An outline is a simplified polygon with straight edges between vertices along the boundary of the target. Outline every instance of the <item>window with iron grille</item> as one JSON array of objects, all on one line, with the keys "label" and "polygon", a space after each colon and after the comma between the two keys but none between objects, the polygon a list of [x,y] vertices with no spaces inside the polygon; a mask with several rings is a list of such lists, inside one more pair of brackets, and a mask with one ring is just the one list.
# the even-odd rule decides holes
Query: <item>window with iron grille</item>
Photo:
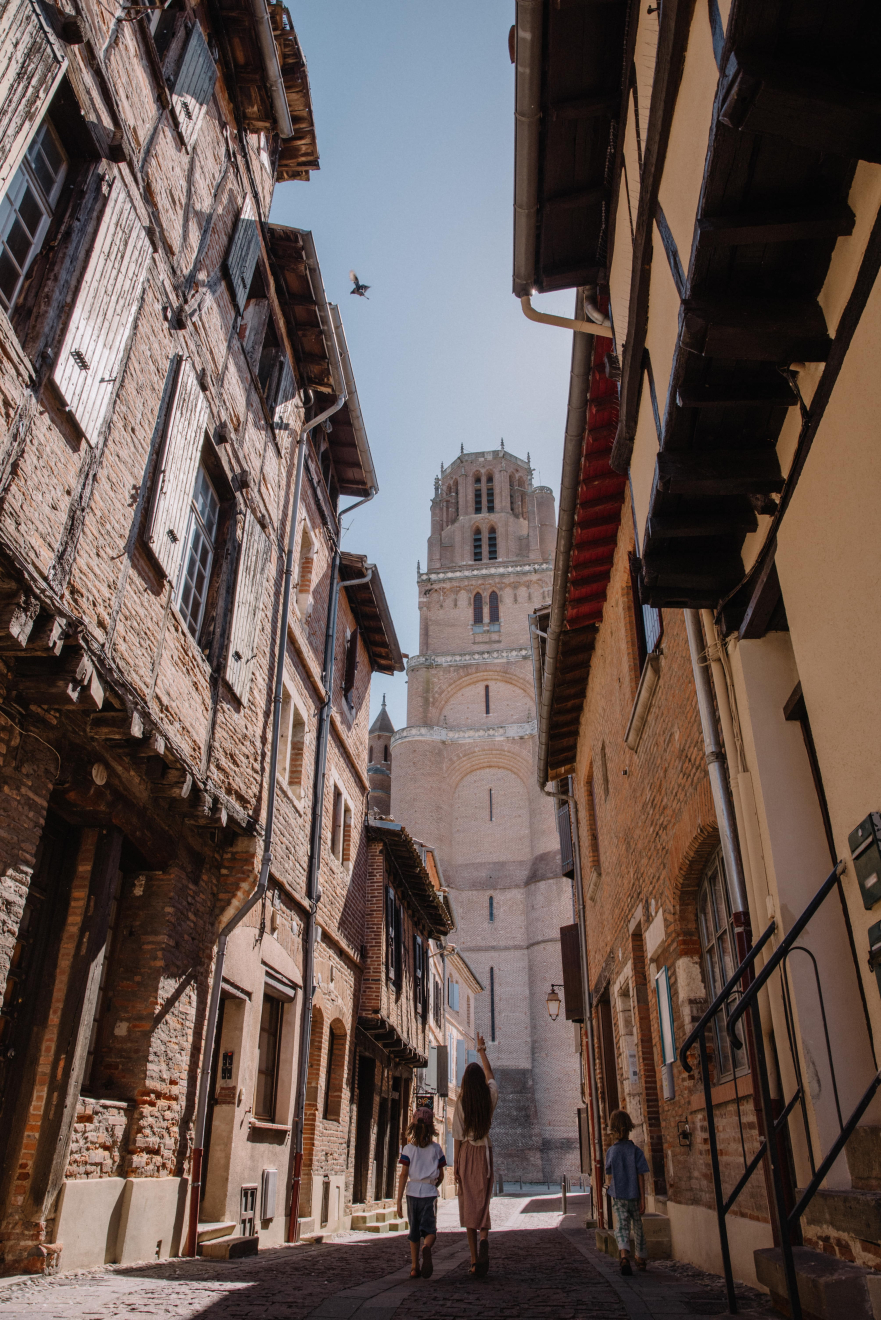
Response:
[{"label": "window with iron grille", "polygon": [[478,527],[474,529],[473,538],[473,558],[474,562],[482,562],[483,557],[482,544],[482,530]]},{"label": "window with iron grille", "polygon": [[[698,895],[698,922],[704,972],[708,1000],[712,1001],[731,977],[737,966],[737,951],[722,853],[719,848],[705,869]],[[715,1055],[715,1081],[719,1082],[748,1070],[748,1063],[743,1049],[731,1045],[722,1015],[718,1014],[714,1019]],[[736,996],[727,1007],[731,1010],[736,1002]]]},{"label": "window with iron grille", "polygon": [[203,619],[215,552],[220,502],[205,469],[200,465],[197,473],[186,536],[176,600],[177,607],[191,635],[198,640]]}]

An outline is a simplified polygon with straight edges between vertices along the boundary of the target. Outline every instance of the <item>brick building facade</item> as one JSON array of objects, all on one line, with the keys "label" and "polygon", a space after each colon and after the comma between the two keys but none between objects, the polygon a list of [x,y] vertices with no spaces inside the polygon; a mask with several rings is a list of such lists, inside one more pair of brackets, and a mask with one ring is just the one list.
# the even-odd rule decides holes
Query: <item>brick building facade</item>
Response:
[{"label": "brick building facade", "polygon": [[426,572],[419,572],[420,653],[408,661],[408,725],[393,736],[392,813],[419,837],[430,841],[440,861],[457,917],[457,945],[485,989],[476,1002],[476,1026],[485,1036],[501,1095],[493,1130],[497,1167],[503,1175],[542,1181],[577,1167],[578,1056],[565,1025],[550,1022],[544,1002],[551,983],[560,980],[559,927],[572,919],[572,885],[561,873],[553,806],[534,785],[535,719],[528,615],[549,596],[555,535],[554,504],[551,489],[532,485],[530,464],[503,450],[464,452],[436,480]]},{"label": "brick building facade", "polygon": [[[0,990],[2,1000],[0,1240],[5,1273],[165,1257],[185,1249],[196,1103],[216,934],[258,884],[264,840],[286,543],[292,539],[295,591],[283,654],[274,832],[265,894],[229,938],[211,1075],[200,1237],[242,1233],[278,1243],[288,1234],[302,1012],[304,940],[317,930],[315,994],[300,1210],[305,1229],[320,1215],[328,1179],[333,1223],[345,1223],[352,1192],[347,1129],[367,904],[366,775],[370,673],[403,667],[378,574],[359,555],[338,554],[340,498],[370,499],[378,489],[339,315],[326,301],[311,233],[266,223],[276,181],[306,180],[318,163],[306,67],[288,13],[280,6],[178,6],[130,19],[87,1],[73,14],[15,3],[4,6],[0,99],[0,240],[0,784]],[[316,754],[323,709],[328,733],[326,769]],[[305,890],[309,858],[318,864],[314,902]],[[324,639],[337,590],[340,598],[330,651]]]}]

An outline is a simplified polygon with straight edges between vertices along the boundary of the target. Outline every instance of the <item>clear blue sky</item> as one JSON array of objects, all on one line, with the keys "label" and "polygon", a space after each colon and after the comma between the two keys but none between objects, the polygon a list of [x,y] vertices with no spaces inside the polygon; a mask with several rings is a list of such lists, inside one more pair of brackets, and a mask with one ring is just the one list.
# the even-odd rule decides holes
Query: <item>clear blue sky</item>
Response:
[{"label": "clear blue sky", "polygon": [[[343,545],[377,562],[403,652],[418,652],[417,559],[425,566],[434,475],[460,451],[496,447],[500,438],[520,457],[530,452],[537,480],[558,490],[572,334],[527,322],[511,292],[514,119],[514,76],[506,45],[515,5],[507,0],[291,0],[291,12],[308,64],[321,166],[308,183],[286,183],[276,189],[272,220],[312,229],[328,297],[340,304],[380,490],[378,498],[350,518]],[[384,692],[396,728],[406,724],[406,678],[374,677],[372,711],[377,711]],[[541,306],[572,315],[574,292],[541,299]],[[349,296],[351,268],[371,287],[368,301]]]}]

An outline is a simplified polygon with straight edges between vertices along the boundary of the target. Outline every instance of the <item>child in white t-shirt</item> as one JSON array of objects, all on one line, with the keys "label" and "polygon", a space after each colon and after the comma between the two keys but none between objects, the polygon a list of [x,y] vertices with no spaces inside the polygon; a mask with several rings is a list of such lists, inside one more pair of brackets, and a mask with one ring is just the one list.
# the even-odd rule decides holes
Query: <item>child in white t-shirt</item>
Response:
[{"label": "child in white t-shirt", "polygon": [[[433,1112],[428,1108],[422,1107],[417,1109],[407,1131],[408,1140],[401,1153],[400,1160],[401,1167],[397,1191],[397,1215],[402,1218],[404,1189],[406,1185],[411,1259],[410,1278],[430,1278],[433,1272],[432,1250],[436,1237],[436,1202],[438,1195],[437,1187],[441,1180],[446,1162],[442,1147],[433,1139],[436,1135]],[[420,1270],[419,1258],[420,1240],[422,1244],[422,1265]]]}]

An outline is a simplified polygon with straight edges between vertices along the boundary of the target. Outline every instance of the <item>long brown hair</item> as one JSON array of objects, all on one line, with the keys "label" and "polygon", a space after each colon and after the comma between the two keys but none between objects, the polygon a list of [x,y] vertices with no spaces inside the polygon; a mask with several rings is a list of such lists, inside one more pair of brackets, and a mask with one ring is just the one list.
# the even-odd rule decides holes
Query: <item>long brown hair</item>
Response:
[{"label": "long brown hair", "polygon": [[472,1061],[466,1067],[463,1074],[460,1095],[462,1107],[463,1127],[466,1135],[475,1140],[481,1140],[489,1134],[492,1118],[492,1103],[490,1091],[481,1064]]},{"label": "long brown hair", "polygon": [[436,1136],[436,1132],[433,1117],[426,1117],[430,1112],[426,1109],[419,1110],[409,1125],[406,1134],[409,1142],[420,1148],[426,1148]]}]

